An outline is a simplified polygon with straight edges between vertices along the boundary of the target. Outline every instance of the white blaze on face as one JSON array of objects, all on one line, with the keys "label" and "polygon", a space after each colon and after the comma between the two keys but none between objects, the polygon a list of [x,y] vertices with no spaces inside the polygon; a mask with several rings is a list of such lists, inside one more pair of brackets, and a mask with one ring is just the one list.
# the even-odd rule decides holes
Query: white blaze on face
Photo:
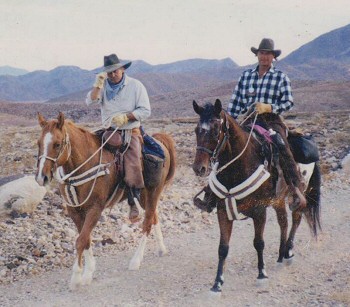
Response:
[{"label": "white blaze on face", "polygon": [[[47,160],[43,157],[46,157],[48,154],[48,149],[53,140],[53,136],[51,133],[47,133],[44,138],[43,141],[43,151],[42,156],[44,156],[40,159],[38,167],[38,174],[36,179],[40,185],[40,183],[42,184],[43,182],[43,178],[42,173],[45,161]],[[38,181],[42,181],[40,182]]]},{"label": "white blaze on face", "polygon": [[201,123],[200,127],[201,129],[209,131],[210,129],[209,123],[205,122]]}]

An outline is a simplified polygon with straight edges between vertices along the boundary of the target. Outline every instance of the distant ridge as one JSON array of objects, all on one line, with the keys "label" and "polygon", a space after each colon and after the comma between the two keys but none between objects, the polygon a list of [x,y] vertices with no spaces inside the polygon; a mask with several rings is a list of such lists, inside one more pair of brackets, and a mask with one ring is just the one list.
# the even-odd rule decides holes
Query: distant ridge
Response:
[{"label": "distant ridge", "polygon": [[[196,58],[164,64],[153,65],[141,60],[135,60],[128,70],[128,75],[138,78],[144,83],[150,95],[159,95],[191,89],[204,88],[208,86],[217,85],[237,80],[243,70],[253,66],[240,67],[231,58],[217,59],[200,59]],[[276,63],[276,68],[285,71],[292,80],[325,81],[350,81],[350,24],[320,36],[309,43],[304,45]],[[0,100],[13,101],[68,101],[72,99],[82,99],[91,88],[96,74],[101,68],[88,71],[75,66],[61,66],[49,71],[36,71],[17,76],[11,75],[0,75]]]},{"label": "distant ridge", "polygon": [[23,75],[28,73],[28,71],[24,69],[17,68],[9,66],[0,66],[0,77],[1,75],[18,76]]}]

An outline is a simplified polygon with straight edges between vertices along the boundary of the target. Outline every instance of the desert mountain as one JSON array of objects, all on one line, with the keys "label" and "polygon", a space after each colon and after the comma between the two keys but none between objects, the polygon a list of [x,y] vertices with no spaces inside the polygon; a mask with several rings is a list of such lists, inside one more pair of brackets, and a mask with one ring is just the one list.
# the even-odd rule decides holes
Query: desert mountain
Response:
[{"label": "desert mountain", "polygon": [[27,74],[28,72],[27,70],[13,67],[9,66],[0,66],[0,76],[3,75],[17,76]]},{"label": "desert mountain", "polygon": [[[128,74],[139,79],[145,84],[150,96],[166,94],[191,89],[198,91],[198,89],[221,85],[230,82],[236,81],[243,70],[250,66],[240,67],[229,58],[219,60],[201,59],[192,59],[165,64],[152,65],[140,60],[133,61],[133,65],[128,69]],[[296,50],[282,60],[278,61],[276,65],[287,73],[292,80],[300,80],[343,81],[350,80],[350,24],[323,35]],[[13,101],[65,101],[83,99],[93,82],[98,68],[91,71],[81,69],[74,66],[61,66],[49,71],[36,71],[18,76],[0,75],[0,100]]]}]

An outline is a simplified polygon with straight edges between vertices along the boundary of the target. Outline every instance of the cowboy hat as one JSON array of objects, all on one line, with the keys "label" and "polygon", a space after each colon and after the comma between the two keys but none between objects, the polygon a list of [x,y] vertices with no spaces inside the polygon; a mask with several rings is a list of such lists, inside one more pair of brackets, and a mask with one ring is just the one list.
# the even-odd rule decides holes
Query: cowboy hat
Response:
[{"label": "cowboy hat", "polygon": [[116,54],[112,54],[110,55],[104,56],[104,64],[103,71],[108,73],[116,70],[122,67],[123,67],[126,69],[133,63],[130,61],[120,61]]},{"label": "cowboy hat", "polygon": [[275,58],[276,58],[281,54],[281,50],[274,50],[274,41],[271,39],[267,38],[263,38],[258,48],[252,47],[251,46],[251,50],[256,56],[258,52],[258,51],[262,50],[265,51],[269,51],[273,53]]}]

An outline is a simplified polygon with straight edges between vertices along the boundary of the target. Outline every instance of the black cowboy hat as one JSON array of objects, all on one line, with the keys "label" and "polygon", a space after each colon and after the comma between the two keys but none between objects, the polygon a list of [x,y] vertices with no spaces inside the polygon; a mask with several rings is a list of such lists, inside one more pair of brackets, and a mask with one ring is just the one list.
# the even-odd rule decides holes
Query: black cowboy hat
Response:
[{"label": "black cowboy hat", "polygon": [[276,58],[281,54],[281,50],[274,50],[274,41],[271,39],[267,38],[263,38],[258,48],[252,47],[251,46],[251,50],[256,56],[258,52],[258,51],[262,50],[265,51],[269,51],[273,53],[275,58]]},{"label": "black cowboy hat", "polygon": [[104,56],[104,66],[103,71],[108,73],[116,70],[122,67],[123,67],[126,69],[133,63],[130,61],[120,61],[116,54],[112,54],[110,55]]}]

